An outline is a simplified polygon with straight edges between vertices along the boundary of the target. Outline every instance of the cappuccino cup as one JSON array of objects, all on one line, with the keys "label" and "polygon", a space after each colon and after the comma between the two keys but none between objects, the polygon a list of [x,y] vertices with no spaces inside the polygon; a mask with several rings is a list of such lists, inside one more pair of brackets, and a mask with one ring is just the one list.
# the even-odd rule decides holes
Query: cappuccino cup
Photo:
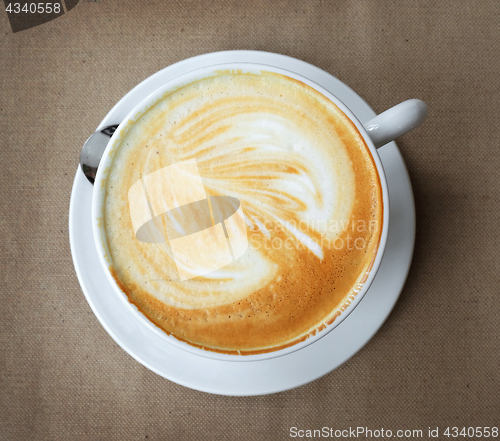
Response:
[{"label": "cappuccino cup", "polygon": [[126,303],[136,318],[170,343],[197,355],[224,360],[253,361],[284,355],[313,343],[339,325],[353,310],[370,287],[380,265],[387,241],[389,222],[389,202],[386,178],[376,149],[420,124],[427,114],[424,102],[409,99],[363,125],[339,99],[306,77],[276,66],[247,63],[223,63],[195,70],[171,80],[143,99],[125,118],[112,137],[104,153],[95,181],[92,211],[94,239],[101,263],[114,292]]}]

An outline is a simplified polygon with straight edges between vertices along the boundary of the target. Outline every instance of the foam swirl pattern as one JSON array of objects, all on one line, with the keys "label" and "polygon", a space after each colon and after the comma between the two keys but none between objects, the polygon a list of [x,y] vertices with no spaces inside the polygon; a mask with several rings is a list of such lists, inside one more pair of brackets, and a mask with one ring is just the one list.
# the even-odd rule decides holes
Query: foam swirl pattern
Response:
[{"label": "foam swirl pattern", "polygon": [[[107,175],[103,223],[112,262],[111,271],[120,287],[146,317],[166,332],[193,345],[224,353],[248,354],[272,351],[294,344],[323,329],[337,317],[354,296],[367,276],[378,248],[382,226],[382,190],[373,159],[356,127],[335,104],[309,86],[279,74],[267,73],[220,72],[216,75],[189,84],[167,93],[123,132]],[[248,247],[242,256],[220,269],[189,280],[180,280],[169,243],[145,243],[136,239],[130,215],[127,194],[132,185],[142,178],[165,167],[195,158],[207,197],[228,196],[240,200],[247,229]],[[202,218],[193,213],[183,225],[186,230],[204,229]]]}]

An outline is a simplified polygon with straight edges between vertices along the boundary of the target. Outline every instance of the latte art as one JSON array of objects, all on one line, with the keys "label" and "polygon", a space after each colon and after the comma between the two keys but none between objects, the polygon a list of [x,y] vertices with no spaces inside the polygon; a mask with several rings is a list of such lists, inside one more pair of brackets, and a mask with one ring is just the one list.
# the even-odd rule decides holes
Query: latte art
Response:
[{"label": "latte art", "polygon": [[[191,83],[166,94],[123,132],[106,179],[106,196],[103,222],[112,265],[111,270],[119,286],[146,317],[166,332],[193,345],[218,352],[248,354],[273,351],[291,345],[324,328],[338,316],[366,278],[378,248],[382,226],[382,199],[380,181],[368,147],[354,125],[336,105],[310,87],[293,79],[274,73],[247,74],[236,72],[221,72],[214,76]],[[223,265],[192,278],[182,277],[174,241],[190,232],[205,231],[223,224],[223,220],[207,219],[204,203],[222,197],[239,202],[239,231],[248,241],[246,246]],[[195,164],[204,193],[182,213],[171,211],[163,218],[147,211],[156,197],[147,188],[148,179],[177,164]],[[144,194],[145,220],[155,219],[166,240],[144,241],[135,236],[141,224],[135,220],[129,192],[132,187]],[[211,241],[194,244],[189,254],[221,255]],[[231,230],[221,226],[229,243],[231,250]],[[177,185],[186,188],[178,178]]]}]

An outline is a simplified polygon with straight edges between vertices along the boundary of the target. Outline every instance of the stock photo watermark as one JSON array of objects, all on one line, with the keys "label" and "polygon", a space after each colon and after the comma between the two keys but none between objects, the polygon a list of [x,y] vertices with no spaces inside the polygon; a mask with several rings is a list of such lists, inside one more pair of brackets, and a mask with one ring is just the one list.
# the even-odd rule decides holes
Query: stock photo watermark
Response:
[{"label": "stock photo watermark", "polygon": [[[313,252],[318,247],[324,250],[362,250],[366,248],[367,243],[364,237],[365,233],[376,233],[379,228],[378,222],[374,220],[368,222],[364,220],[353,221],[323,220],[314,220],[303,219],[299,221],[287,221],[263,219],[255,216],[251,218],[252,226],[250,236],[250,242],[253,249],[278,250],[284,249],[289,250],[301,250]],[[308,234],[311,230],[321,234],[321,238],[317,240],[312,240]],[[262,243],[261,238],[263,234],[268,240]],[[287,235],[285,239],[276,236],[283,234]]]},{"label": "stock photo watermark", "polygon": [[314,254],[321,260],[327,251],[350,251],[367,249],[367,238],[380,230],[377,221],[299,219],[283,220],[278,217],[264,218],[246,213],[239,199],[231,196],[209,196],[206,192],[195,158],[173,164],[146,175],[135,182],[128,191],[129,211],[135,238],[140,242],[152,244],[168,244],[181,281],[204,275],[227,266],[244,255],[248,249],[285,252],[295,250]]},{"label": "stock photo watermark", "polygon": [[79,0],[57,0],[49,2],[31,1],[16,1],[4,0],[5,10],[8,16],[12,31],[14,33],[22,31],[44,24],[61,16],[73,9],[79,2]]},{"label": "stock photo watermark", "polygon": [[350,438],[360,438],[364,439],[379,438],[402,438],[407,439],[436,438],[445,439],[461,437],[464,438],[498,438],[499,432],[497,427],[450,427],[427,427],[424,429],[390,429],[382,428],[372,429],[360,426],[341,429],[326,426],[319,429],[309,429],[294,427],[290,427],[289,432],[289,437],[310,439],[319,438],[331,438],[335,439]]}]

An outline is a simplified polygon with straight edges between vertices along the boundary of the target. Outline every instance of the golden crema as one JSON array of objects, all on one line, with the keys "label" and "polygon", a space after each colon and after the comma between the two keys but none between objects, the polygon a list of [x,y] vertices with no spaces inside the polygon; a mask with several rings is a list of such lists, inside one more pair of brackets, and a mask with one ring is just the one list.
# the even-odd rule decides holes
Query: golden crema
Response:
[{"label": "golden crema", "polygon": [[148,319],[167,333],[192,345],[217,352],[246,355],[274,351],[294,344],[323,329],[341,313],[359,291],[369,272],[379,245],[382,226],[382,192],[379,177],[370,151],[353,123],[335,104],[312,88],[287,76],[266,72],[255,74],[226,71],[170,91],[125,129],[116,148],[106,181],[103,222],[112,265],[110,269],[120,288]]}]

